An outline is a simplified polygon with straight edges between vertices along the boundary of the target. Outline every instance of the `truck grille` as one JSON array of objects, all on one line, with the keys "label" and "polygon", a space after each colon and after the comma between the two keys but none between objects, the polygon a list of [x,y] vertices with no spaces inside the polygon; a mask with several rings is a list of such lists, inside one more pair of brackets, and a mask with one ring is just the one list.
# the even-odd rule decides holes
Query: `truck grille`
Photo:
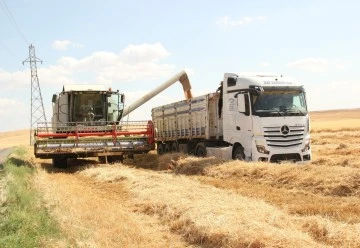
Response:
[{"label": "truck grille", "polygon": [[266,140],[268,146],[275,147],[292,147],[296,146],[301,145],[303,140],[305,131],[305,127],[301,126],[291,126],[283,125],[285,126],[268,127],[264,127],[264,136]]}]

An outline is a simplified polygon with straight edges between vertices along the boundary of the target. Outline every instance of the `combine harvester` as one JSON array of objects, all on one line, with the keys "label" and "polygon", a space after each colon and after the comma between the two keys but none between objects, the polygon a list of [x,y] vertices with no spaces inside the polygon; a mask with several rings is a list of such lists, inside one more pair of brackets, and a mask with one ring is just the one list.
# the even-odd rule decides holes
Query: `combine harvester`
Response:
[{"label": "combine harvester", "polygon": [[51,158],[54,167],[63,168],[67,167],[68,158],[98,157],[100,162],[106,163],[110,162],[122,161],[125,155],[132,158],[136,154],[143,154],[155,149],[154,128],[152,121],[123,121],[124,117],[179,80],[182,85],[186,99],[191,99],[191,86],[187,75],[183,70],[152,91],[139,99],[128,107],[124,108],[124,94],[108,89],[101,85],[64,85],[62,92],[58,94],[54,94],[52,99],[53,107],[52,123],[39,123],[35,131],[34,155],[38,158],[48,159]]}]

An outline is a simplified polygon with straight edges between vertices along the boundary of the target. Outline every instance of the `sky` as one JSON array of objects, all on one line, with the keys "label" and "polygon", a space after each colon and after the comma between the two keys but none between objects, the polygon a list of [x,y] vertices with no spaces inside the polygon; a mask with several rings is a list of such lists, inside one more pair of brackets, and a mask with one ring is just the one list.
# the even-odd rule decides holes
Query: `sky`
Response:
[{"label": "sky", "polygon": [[[166,0],[134,0],[130,1],[114,0],[95,1],[91,0],[0,0],[0,131],[27,129],[31,127],[31,76],[29,63],[22,64],[29,56],[29,44],[34,45],[37,57],[44,62],[36,64],[47,122],[51,121],[52,111],[51,96],[61,91],[64,84],[101,84],[126,94],[126,106],[185,68],[191,81],[193,96],[215,92],[225,72],[268,73],[293,77],[303,84],[307,92],[309,111],[338,109],[359,108],[360,84],[360,47],[359,16],[360,1],[354,0],[333,1],[329,0],[309,1],[275,0],[233,1],[186,0],[180,1]],[[130,120],[151,120],[151,108],[183,99],[182,87],[178,82],[129,115]]]}]

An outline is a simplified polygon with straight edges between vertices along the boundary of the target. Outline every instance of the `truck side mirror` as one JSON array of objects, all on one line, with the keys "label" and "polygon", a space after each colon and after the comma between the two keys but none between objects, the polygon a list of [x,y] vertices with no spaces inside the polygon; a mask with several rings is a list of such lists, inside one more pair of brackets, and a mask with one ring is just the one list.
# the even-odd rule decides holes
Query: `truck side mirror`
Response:
[{"label": "truck side mirror", "polygon": [[125,101],[125,95],[122,94],[120,99],[121,103],[124,103]]},{"label": "truck side mirror", "polygon": [[227,80],[227,86],[230,87],[235,86],[236,85],[236,81],[237,79],[233,77],[229,77]]},{"label": "truck side mirror", "polygon": [[237,95],[237,107],[239,112],[245,114],[247,116],[251,115],[250,114],[249,99],[249,95],[246,93],[242,93]]},{"label": "truck side mirror", "polygon": [[57,99],[57,94],[53,94],[52,99],[52,103],[55,103]]}]

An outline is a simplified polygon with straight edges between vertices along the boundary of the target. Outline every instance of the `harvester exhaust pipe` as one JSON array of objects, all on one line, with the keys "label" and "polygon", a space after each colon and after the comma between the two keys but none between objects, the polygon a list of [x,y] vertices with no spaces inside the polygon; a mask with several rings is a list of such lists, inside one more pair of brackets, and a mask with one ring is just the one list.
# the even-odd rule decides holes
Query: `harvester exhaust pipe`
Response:
[{"label": "harvester exhaust pipe", "polygon": [[185,96],[185,99],[188,99],[192,98],[191,87],[191,85],[188,77],[185,71],[183,70],[172,77],[150,92],[146,94],[140,98],[132,104],[124,109],[122,116],[123,117],[127,115],[154,97],[173,84],[178,81],[182,84]]}]

